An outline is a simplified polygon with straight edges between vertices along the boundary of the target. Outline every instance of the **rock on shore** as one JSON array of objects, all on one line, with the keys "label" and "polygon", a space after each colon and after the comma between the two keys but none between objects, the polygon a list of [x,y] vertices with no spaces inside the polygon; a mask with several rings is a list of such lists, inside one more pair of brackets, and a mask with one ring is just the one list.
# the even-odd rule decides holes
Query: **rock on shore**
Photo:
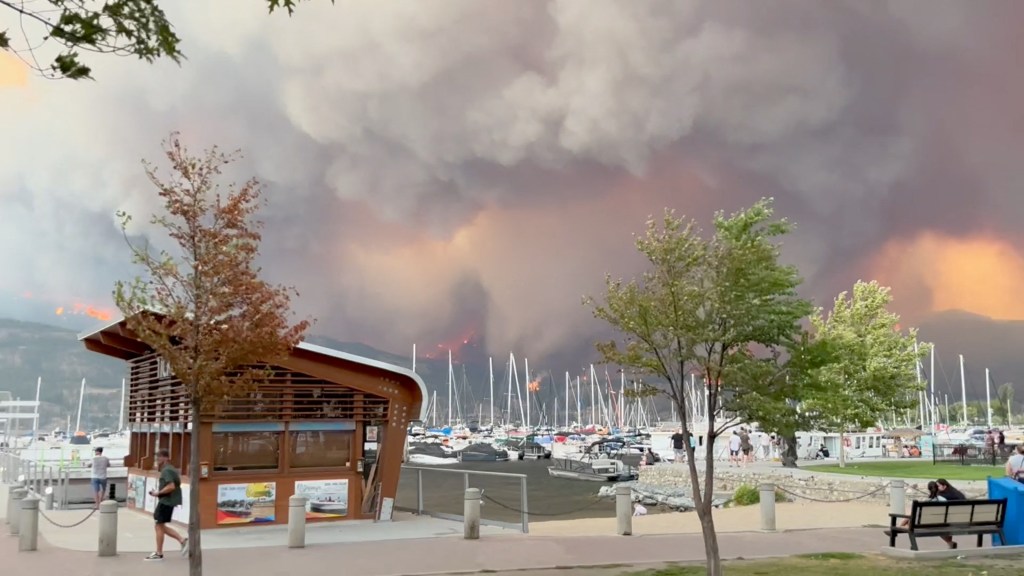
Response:
[{"label": "rock on shore", "polygon": [[[715,484],[713,489],[717,500],[720,493],[727,499],[742,485],[757,486],[762,483],[773,483],[789,500],[804,500],[828,502],[846,501],[854,499],[865,502],[888,502],[887,482],[852,477],[818,476],[811,474],[796,474],[786,469],[767,469],[723,468],[715,471]],[[638,494],[655,500],[662,495],[669,497],[685,496],[692,509],[692,501],[688,496],[690,489],[690,479],[688,467],[679,465],[660,465],[641,468],[634,490],[634,500]],[[607,487],[613,496],[615,488]]]},{"label": "rock on shore", "polygon": [[[677,511],[686,511],[695,509],[695,505],[688,488],[677,486],[661,486],[640,481],[631,481],[612,485],[602,486],[598,493],[598,497],[615,497],[617,486],[629,486],[632,490],[632,498],[633,502],[639,502],[645,506],[664,506]],[[721,494],[715,493],[713,500],[713,506],[718,507],[725,505],[731,498],[731,494]]]}]

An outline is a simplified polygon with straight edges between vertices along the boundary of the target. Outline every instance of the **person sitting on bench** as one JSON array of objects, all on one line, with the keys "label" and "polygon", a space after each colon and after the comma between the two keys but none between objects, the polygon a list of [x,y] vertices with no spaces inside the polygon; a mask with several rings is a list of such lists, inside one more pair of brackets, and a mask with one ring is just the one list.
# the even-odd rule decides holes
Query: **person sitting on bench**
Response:
[{"label": "person sitting on bench", "polygon": [[[928,497],[923,501],[932,502],[940,501],[938,502],[946,501],[946,499],[939,494],[939,488],[937,482],[933,481],[929,481],[927,485],[928,493]],[[908,526],[910,522],[910,518],[905,518],[901,521],[900,526],[904,527]]]},{"label": "person sitting on bench", "polygon": [[[946,501],[967,500],[966,496],[956,488],[950,485],[948,481],[940,478],[935,481],[938,486],[938,494],[943,497]],[[949,548],[953,549],[957,548],[957,544],[953,539],[951,535],[944,535],[940,537],[948,544]]]}]

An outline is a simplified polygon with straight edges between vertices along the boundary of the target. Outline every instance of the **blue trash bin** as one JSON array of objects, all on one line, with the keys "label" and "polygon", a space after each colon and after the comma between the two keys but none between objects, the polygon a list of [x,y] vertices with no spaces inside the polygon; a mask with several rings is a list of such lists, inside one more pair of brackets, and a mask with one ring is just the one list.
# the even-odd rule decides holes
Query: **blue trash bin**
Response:
[{"label": "blue trash bin", "polygon": [[993,546],[1008,545],[1024,545],[1024,484],[1008,478],[996,478],[988,477],[988,498],[992,499],[1007,498],[1007,510],[1003,530],[1006,541],[1002,543],[998,535],[993,535],[992,540]]}]

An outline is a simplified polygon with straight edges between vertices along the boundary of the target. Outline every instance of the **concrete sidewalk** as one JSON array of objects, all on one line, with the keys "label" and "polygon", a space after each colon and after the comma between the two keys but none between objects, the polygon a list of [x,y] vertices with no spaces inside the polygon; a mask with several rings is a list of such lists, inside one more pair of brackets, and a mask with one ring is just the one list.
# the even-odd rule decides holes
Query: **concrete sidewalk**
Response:
[{"label": "concrete sidewalk", "polygon": [[[335,576],[340,573],[364,576],[388,576],[550,568],[570,566],[595,566],[660,562],[702,562],[705,550],[699,534],[635,537],[558,537],[500,536],[471,541],[454,538],[367,542],[316,546],[294,550],[278,547],[209,550],[204,553],[206,572],[219,576],[284,576],[300,572],[305,576]],[[127,553],[114,558],[98,558],[94,553],[76,552],[44,545],[34,553],[18,553],[16,539],[8,537],[0,539],[0,569],[9,574],[56,574],[72,570],[76,576],[137,576],[141,574],[185,574],[188,560],[172,553],[161,563],[144,563],[142,553]],[[885,542],[879,529],[841,529],[766,534],[758,533],[737,533],[720,535],[721,556],[727,559],[833,552],[876,552]],[[928,548],[942,549],[940,541],[925,543]]]}]

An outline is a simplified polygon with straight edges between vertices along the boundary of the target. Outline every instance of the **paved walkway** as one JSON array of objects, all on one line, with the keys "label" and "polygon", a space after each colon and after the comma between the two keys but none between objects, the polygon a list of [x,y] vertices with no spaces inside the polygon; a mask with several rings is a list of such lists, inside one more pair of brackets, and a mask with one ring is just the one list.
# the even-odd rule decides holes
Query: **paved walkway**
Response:
[{"label": "paved walkway", "polygon": [[[204,552],[206,572],[218,576],[285,576],[300,572],[305,576],[336,576],[340,573],[364,576],[388,576],[550,568],[564,566],[594,566],[659,562],[701,562],[704,556],[701,535],[690,534],[634,537],[599,536],[566,537],[495,536],[472,542],[455,538],[406,540],[396,547],[396,541],[365,542],[314,546],[295,550],[279,547],[210,550]],[[143,566],[143,553],[126,553],[114,558],[99,558],[93,553],[69,551],[44,544],[34,553],[18,553],[15,538],[0,539],[0,569],[9,574],[57,574],[73,570],[74,576],[123,576],[183,574],[187,571],[187,559],[169,554],[162,563]],[[765,534],[759,533],[720,534],[721,555],[727,559],[832,552],[875,552],[884,541],[880,530],[863,528]],[[941,549],[941,542],[927,542],[926,547]]]},{"label": "paved walkway", "polygon": [[[612,564],[642,564],[664,562],[702,562],[705,553],[700,533],[622,537],[607,535],[582,536],[524,535],[496,529],[486,530],[479,541],[463,541],[459,524],[423,517],[388,524],[348,523],[311,527],[307,549],[284,548],[284,527],[259,527],[203,532],[206,573],[218,576],[286,576],[300,571],[305,576],[335,576],[340,573],[364,576],[402,576],[506,570],[533,570],[569,566],[604,566]],[[79,527],[43,533],[37,552],[17,552],[18,539],[0,534],[0,574],[45,575],[72,572],[77,576],[184,575],[188,560],[170,552],[176,547],[169,542],[167,558],[161,563],[144,563],[142,559],[150,551],[151,525],[146,516],[122,509],[119,515],[120,555],[113,558],[98,558],[95,552],[96,526],[86,523]],[[770,533],[748,532],[723,533],[719,535],[722,558],[750,558],[829,552],[875,552],[886,542],[878,527],[872,528],[837,528]],[[0,491],[0,515],[6,511],[6,487]],[[941,541],[923,543],[926,549],[942,549]],[[78,550],[56,545],[68,541],[80,543]],[[83,511],[57,513],[82,518]],[[0,524],[5,535],[7,526]]]}]

